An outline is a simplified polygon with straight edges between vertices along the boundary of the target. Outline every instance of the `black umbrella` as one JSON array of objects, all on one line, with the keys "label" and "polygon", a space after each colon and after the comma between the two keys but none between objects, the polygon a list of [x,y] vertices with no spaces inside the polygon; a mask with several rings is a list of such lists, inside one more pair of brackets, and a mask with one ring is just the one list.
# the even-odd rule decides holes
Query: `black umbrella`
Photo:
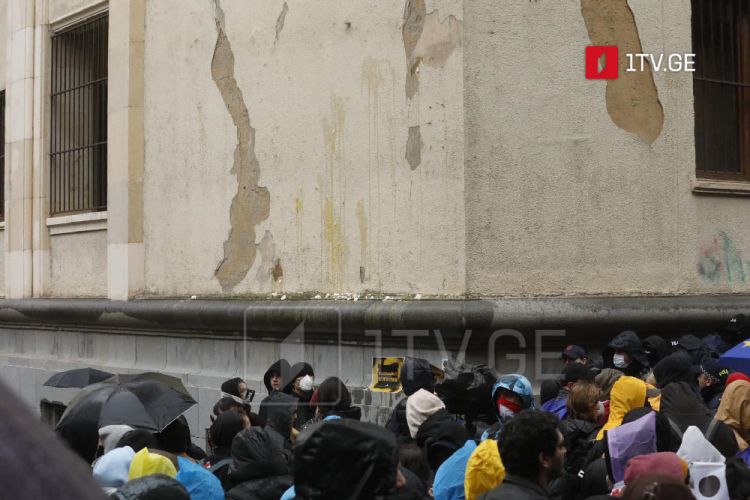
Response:
[{"label": "black umbrella", "polygon": [[161,382],[144,380],[116,384],[105,382],[86,387],[73,399],[60,420],[57,428],[62,428],[74,420],[86,420],[96,422],[99,427],[117,424],[121,424],[152,431],[160,431],[197,403],[193,398]]},{"label": "black umbrella", "polygon": [[143,373],[131,374],[120,374],[114,375],[107,379],[106,382],[121,385],[132,382],[153,381],[162,383],[189,397],[191,395],[180,378],[156,372],[141,372]]},{"label": "black umbrella", "polygon": [[58,388],[81,388],[106,380],[114,375],[108,372],[99,370],[92,368],[82,368],[64,371],[57,373],[49,378],[43,385]]}]

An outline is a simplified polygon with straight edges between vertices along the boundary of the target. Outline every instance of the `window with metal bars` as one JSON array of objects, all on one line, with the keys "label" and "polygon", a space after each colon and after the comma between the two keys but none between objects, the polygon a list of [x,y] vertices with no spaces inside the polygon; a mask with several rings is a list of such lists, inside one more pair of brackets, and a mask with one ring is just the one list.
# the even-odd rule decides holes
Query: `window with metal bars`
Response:
[{"label": "window with metal bars", "polygon": [[746,0],[692,0],[692,32],[695,57],[694,90],[696,159],[697,177],[733,180],[750,180],[750,3]]},{"label": "window with metal bars", "polygon": [[5,90],[0,91],[0,221],[5,220],[5,99],[6,93]]},{"label": "window with metal bars", "polygon": [[108,16],[103,16],[54,35],[51,41],[51,74],[50,179],[50,214],[54,215],[107,210],[107,82]]}]

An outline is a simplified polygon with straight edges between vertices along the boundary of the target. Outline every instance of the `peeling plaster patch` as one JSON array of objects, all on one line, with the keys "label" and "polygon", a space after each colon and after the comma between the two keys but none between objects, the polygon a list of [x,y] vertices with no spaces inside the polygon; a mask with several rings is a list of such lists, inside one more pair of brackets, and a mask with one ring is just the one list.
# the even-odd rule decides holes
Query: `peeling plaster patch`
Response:
[{"label": "peeling plaster patch", "polygon": [[284,27],[285,19],[289,9],[287,4],[288,3],[284,2],[282,10],[277,19],[276,23],[276,27],[275,44],[279,41],[280,34]]},{"label": "peeling plaster patch", "polygon": [[408,138],[406,146],[406,153],[405,157],[409,164],[411,169],[414,170],[421,164],[421,153],[424,145],[422,141],[420,126],[411,126],[409,130]]},{"label": "peeling plaster patch", "polygon": [[439,17],[439,11],[435,10],[427,14],[424,0],[407,0],[404,13],[404,23],[402,29],[402,33],[407,62],[407,73],[405,89],[407,98],[412,99],[419,89],[419,68],[422,63],[437,68],[443,67],[456,48],[462,46],[463,32],[463,22],[452,15],[441,21]]},{"label": "peeling plaster patch", "polygon": [[232,291],[246,276],[256,259],[255,226],[270,216],[270,195],[267,188],[259,185],[260,167],[255,151],[255,130],[251,125],[249,114],[242,92],[234,76],[234,55],[225,31],[225,15],[219,0],[214,0],[215,20],[217,32],[217,39],[211,64],[212,77],[220,93],[237,131],[237,141],[231,173],[237,177],[238,188],[230,206],[230,218],[231,228],[227,239],[224,244],[224,257],[215,270],[215,274],[224,292]]},{"label": "peeling plaster patch", "polygon": [[607,80],[606,95],[607,110],[613,122],[619,127],[628,132],[635,133],[649,143],[653,143],[660,135],[663,127],[664,114],[649,64],[644,71],[626,72],[627,61],[624,53],[643,53],[634,15],[626,0],[581,0],[581,10],[592,45],[615,45],[619,47],[620,56],[619,65],[619,79]]},{"label": "peeling plaster patch", "polygon": [[256,274],[258,281],[262,283],[269,281],[276,258],[276,249],[272,233],[270,231],[266,230],[263,237],[257,246],[261,261]]}]

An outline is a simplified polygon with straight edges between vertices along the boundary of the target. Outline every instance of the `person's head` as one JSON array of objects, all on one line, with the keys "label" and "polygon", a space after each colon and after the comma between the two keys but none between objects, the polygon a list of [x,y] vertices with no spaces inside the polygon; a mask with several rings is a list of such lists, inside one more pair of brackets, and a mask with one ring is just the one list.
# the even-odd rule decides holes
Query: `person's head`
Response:
[{"label": "person's head", "polygon": [[346,409],[351,406],[351,396],[347,387],[338,377],[329,377],[322,382],[318,388],[316,402],[318,412],[321,417],[325,417],[337,410]]},{"label": "person's head", "polygon": [[562,351],[561,358],[565,366],[572,364],[581,364],[586,365],[588,362],[588,357],[586,351],[581,346],[575,345],[569,345]]},{"label": "person's head", "polygon": [[136,453],[145,448],[158,448],[159,445],[157,439],[153,433],[142,429],[137,429],[128,432],[119,440],[116,446],[118,448],[127,446],[133,449]]},{"label": "person's head", "polygon": [[246,406],[239,402],[234,398],[230,396],[220,398],[214,406],[211,417],[211,422],[215,421],[218,416],[227,411],[233,410],[239,413],[248,413]]},{"label": "person's head", "polygon": [[558,429],[558,420],[556,416],[547,412],[523,411],[507,422],[501,432],[498,444],[502,462],[508,473],[526,478],[545,487],[549,481],[561,475],[566,451],[564,445],[563,435]]},{"label": "person's head", "polygon": [[209,430],[210,440],[215,447],[230,448],[235,435],[244,429],[250,426],[250,422],[246,415],[242,415],[233,411],[227,411],[220,415],[212,425]]},{"label": "person's head", "polygon": [[527,378],[519,374],[500,375],[493,387],[492,398],[496,405],[499,417],[503,419],[511,417],[525,409],[529,409],[534,407],[533,393],[531,384]]},{"label": "person's head", "polygon": [[238,377],[227,380],[221,386],[221,391],[226,394],[233,396],[242,400],[247,400],[250,393],[246,381]]},{"label": "person's head", "polygon": [[435,389],[435,380],[431,365],[427,360],[419,358],[413,358],[407,357],[404,361],[399,374],[404,394],[408,397],[420,389],[426,390],[433,393]]},{"label": "person's head", "polygon": [[567,402],[568,415],[572,418],[595,421],[600,414],[604,413],[604,405],[599,400],[601,392],[598,386],[592,383],[586,382],[579,382],[574,384],[570,387],[570,391]]},{"label": "person's head", "polygon": [[97,423],[89,420],[69,419],[56,429],[58,435],[68,446],[73,451],[88,464],[91,464],[96,457],[99,444],[99,436]]},{"label": "person's head", "polygon": [[282,389],[283,379],[279,371],[274,370],[270,372],[270,382],[272,389],[277,391]]},{"label": "person's head", "polygon": [[406,404],[406,418],[410,434],[413,439],[416,438],[422,424],[430,417],[439,411],[445,408],[445,404],[434,394],[423,389],[421,389],[407,399]]},{"label": "person's head", "polygon": [[580,382],[588,382],[593,383],[596,373],[583,364],[573,363],[564,368],[562,373],[563,377],[563,385],[569,389],[574,384]]},{"label": "person's head", "polygon": [[690,382],[693,375],[691,356],[686,352],[681,350],[673,353],[662,359],[653,369],[653,373],[658,387],[662,388],[671,383],[678,382]]},{"label": "person's head", "polygon": [[271,365],[265,373],[264,376],[264,383],[269,393],[276,391],[283,391],[290,375],[291,368],[288,362],[284,359],[280,359]]},{"label": "person's head", "polygon": [[613,359],[613,365],[617,368],[623,369],[628,367],[633,361],[631,357],[627,351],[619,349],[614,352]]},{"label": "person's head", "polygon": [[157,439],[159,444],[158,448],[176,455],[181,455],[187,452],[191,443],[191,436],[189,427],[185,416],[181,416],[165,427],[162,431],[157,434]]},{"label": "person's head", "polygon": [[314,388],[314,371],[311,365],[305,362],[300,362],[291,366],[290,371],[290,377],[291,385],[284,389],[284,391],[289,393],[293,392],[299,395],[307,395],[311,394]]},{"label": "person's head", "polygon": [[398,451],[395,436],[383,427],[372,424],[343,419],[331,422],[320,422],[302,432],[298,438],[294,450],[293,471],[296,494],[301,498],[312,499],[331,499],[354,498],[361,500],[373,500],[391,495],[397,487],[398,471]]},{"label": "person's head", "polygon": [[414,443],[406,443],[399,446],[399,461],[400,465],[410,470],[419,477],[422,481],[426,482],[430,480],[432,473],[422,450]]},{"label": "person's head", "polygon": [[726,367],[722,366],[717,360],[707,359],[700,366],[700,371],[697,378],[699,386],[702,389],[714,386],[724,386],[728,377],[730,374],[730,370]]},{"label": "person's head", "polygon": [[694,500],[695,498],[689,488],[684,482],[668,476],[655,474],[648,474],[639,477],[626,487],[623,496],[623,500]]}]

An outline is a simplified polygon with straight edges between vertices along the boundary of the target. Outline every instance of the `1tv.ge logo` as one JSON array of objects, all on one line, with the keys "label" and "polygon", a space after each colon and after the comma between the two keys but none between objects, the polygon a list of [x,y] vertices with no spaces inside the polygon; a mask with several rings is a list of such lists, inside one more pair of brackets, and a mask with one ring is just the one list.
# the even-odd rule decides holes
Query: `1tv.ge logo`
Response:
[{"label": "1tv.ge logo", "polygon": [[[627,63],[626,72],[644,71],[649,66],[656,72],[664,71],[675,72],[685,71],[690,72],[695,72],[695,54],[689,54],[675,53],[667,55],[663,54],[633,53],[626,53]],[[587,79],[617,79],[619,75],[619,50],[617,46],[587,46],[585,50],[585,75]]]}]

